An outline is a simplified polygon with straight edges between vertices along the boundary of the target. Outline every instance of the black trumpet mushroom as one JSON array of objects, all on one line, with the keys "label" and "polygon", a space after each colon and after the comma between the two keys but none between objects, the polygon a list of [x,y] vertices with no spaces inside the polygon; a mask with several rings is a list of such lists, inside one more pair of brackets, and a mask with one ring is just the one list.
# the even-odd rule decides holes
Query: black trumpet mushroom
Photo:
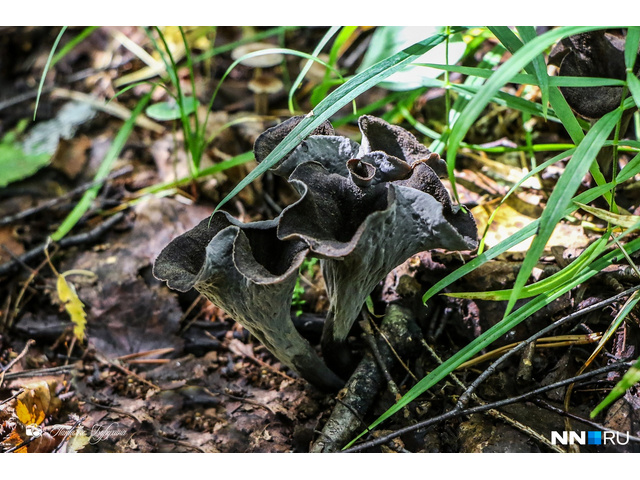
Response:
[{"label": "black trumpet mushroom", "polygon": [[[549,64],[559,66],[559,76],[598,77],[625,80],[627,75],[624,56],[626,37],[626,31],[622,30],[607,31],[603,30],[597,30],[568,37],[556,44],[550,53]],[[571,108],[581,116],[590,119],[597,119],[619,107],[621,103],[623,91],[623,86],[600,86],[596,87],[559,87]],[[634,72],[636,76],[640,70],[640,61],[636,61]]]},{"label": "black trumpet mushroom", "polygon": [[268,348],[279,360],[315,386],[325,390],[336,390],[344,384],[323,362],[312,347],[296,330],[290,318],[291,301],[298,269],[308,251],[307,244],[299,240],[279,240],[276,235],[278,219],[244,224],[224,212],[218,212],[194,228],[173,240],[161,253],[154,264],[154,275],[159,279],[167,282],[169,287],[184,292],[194,288],[215,304],[224,310]]},{"label": "black trumpet mushroom", "polygon": [[[363,116],[358,120],[363,139],[360,145],[344,137],[330,135],[315,135],[308,138],[287,157],[275,166],[274,172],[285,176],[301,195],[300,199],[282,212],[277,236],[283,240],[302,240],[309,246],[310,254],[319,257],[330,301],[322,339],[323,358],[336,372],[344,372],[349,361],[345,341],[367,297],[391,270],[418,252],[430,249],[469,250],[477,247],[477,231],[474,219],[468,211],[452,204],[449,195],[438,176],[446,174],[446,166],[437,154],[431,152],[407,131],[375,117]],[[301,118],[277,126],[263,133],[256,141],[255,155],[259,162],[271,151],[264,145],[276,146],[269,138],[281,138],[299,122]]]},{"label": "black trumpet mushroom", "polygon": [[[626,80],[627,74],[625,59],[626,30],[598,30],[567,37],[554,46],[549,56],[549,64],[559,66],[559,76],[598,77]],[[620,86],[599,86],[597,87],[561,87],[560,89],[568,104],[577,114],[593,123],[622,104],[624,88]],[[598,154],[597,159],[602,172],[606,178],[611,178],[613,164],[612,159],[613,147],[604,147]],[[621,120],[621,131],[624,135],[635,110],[625,110]],[[640,71],[640,54],[637,54],[633,74],[637,76]]]}]

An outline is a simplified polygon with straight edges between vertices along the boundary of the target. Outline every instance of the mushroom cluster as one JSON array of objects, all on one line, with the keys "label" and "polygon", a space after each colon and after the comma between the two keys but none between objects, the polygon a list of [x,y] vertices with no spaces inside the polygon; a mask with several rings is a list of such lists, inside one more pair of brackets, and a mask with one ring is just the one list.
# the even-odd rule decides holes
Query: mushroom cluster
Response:
[{"label": "mushroom cluster", "polygon": [[[172,241],[159,256],[154,266],[154,274],[173,288],[184,291],[194,288],[225,310],[262,342],[278,359],[313,384],[324,389],[336,389],[344,382],[339,378],[346,356],[345,340],[367,297],[391,270],[416,253],[429,249],[468,250],[477,247],[477,231],[474,219],[468,211],[453,204],[438,176],[447,173],[444,162],[405,130],[372,116],[363,116],[358,120],[362,136],[361,144],[336,134],[327,121],[273,168],[273,172],[286,178],[301,196],[272,220],[243,224],[224,212],[218,212],[195,228]],[[306,256],[319,257],[330,303],[322,339],[323,362],[312,347],[297,333],[290,319],[291,299],[298,268]],[[294,117],[260,134],[254,146],[256,161],[262,161],[304,117]]]}]

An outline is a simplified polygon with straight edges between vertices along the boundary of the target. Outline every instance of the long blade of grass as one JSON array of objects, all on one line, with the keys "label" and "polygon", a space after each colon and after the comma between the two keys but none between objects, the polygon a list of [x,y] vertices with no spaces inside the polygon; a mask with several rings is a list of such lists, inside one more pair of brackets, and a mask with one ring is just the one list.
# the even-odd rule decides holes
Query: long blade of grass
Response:
[{"label": "long blade of grass", "polygon": [[47,61],[43,70],[38,88],[34,110],[33,120],[35,121],[40,98],[46,77],[47,74],[51,65],[52,59],[55,52],[58,44],[67,28],[67,26],[63,26],[57,37],[49,54]]},{"label": "long blade of grass", "polygon": [[133,130],[137,116],[141,113],[149,101],[153,92],[152,90],[141,99],[129,118],[120,129],[94,177],[96,184],[87,191],[58,228],[51,236],[52,240],[58,241],[64,237],[76,224],[90,207],[102,186],[103,182],[107,177],[130,135]]},{"label": "long blade of grass", "polygon": [[[578,285],[585,282],[608,266],[625,258],[624,254],[619,249],[605,255],[600,259],[586,266],[584,272],[575,278],[569,283],[552,291],[547,292],[538,296],[511,314],[481,335],[432,371],[412,388],[395,404],[377,419],[368,427],[367,432],[376,427],[391,416],[403,408],[452,372],[460,365],[525,320],[535,312],[552,302]],[[624,248],[629,255],[640,250],[640,237],[628,243]],[[348,448],[363,435],[366,430],[344,447]]]},{"label": "long blade of grass", "polygon": [[396,54],[374,65],[360,73],[328,95],[304,120],[300,122],[268,156],[217,205],[216,211],[246,186],[274,165],[278,160],[291,151],[318,126],[345,105],[362,93],[366,91],[445,40],[445,36],[441,34],[436,34],[403,50]]},{"label": "long blade of grass", "polygon": [[[438,139],[431,143],[429,147],[431,151],[440,154],[444,152],[452,127],[458,120],[461,112],[463,112],[471,97],[462,95],[458,97],[454,102],[452,109],[453,114],[450,117],[449,126]],[[485,71],[492,72],[494,67],[499,63],[505,50],[502,45],[497,45],[490,51],[485,54],[478,67]],[[459,88],[472,90],[480,88],[484,83],[484,79],[471,77],[464,80],[463,85],[452,84],[451,87],[457,91]]]},{"label": "long blade of grass", "polygon": [[[591,262],[601,254],[606,245],[606,236],[602,236],[586,248],[579,257],[566,267],[545,279],[530,285],[525,286],[521,291],[519,299],[527,298],[535,296],[551,290],[564,284],[584,268],[585,265]],[[457,298],[489,300],[495,301],[508,300],[512,293],[512,289],[504,289],[504,290],[477,292],[467,292],[445,293],[446,296]],[[623,226],[631,226],[632,224]]]},{"label": "long blade of grass", "polygon": [[84,29],[77,35],[63,46],[58,53],[53,56],[50,67],[51,69],[59,61],[71,51],[74,47],[80,43],[100,26],[89,26]]},{"label": "long blade of grass", "polygon": [[509,314],[520,294],[532,271],[542,254],[547,242],[557,225],[564,215],[567,206],[571,204],[574,195],[608,137],[611,132],[622,116],[622,109],[618,108],[602,117],[593,127],[578,146],[575,153],[566,166],[554,189],[540,218],[540,224],[536,235],[525,257],[515,282],[512,293],[507,306],[505,316]]},{"label": "long blade of grass", "polygon": [[[538,80],[541,93],[541,100],[543,112],[543,117],[546,118],[549,99],[549,77],[547,73],[546,63],[542,54],[539,54],[533,59],[532,63],[535,74]],[[524,42],[529,42],[536,38],[537,34],[535,28],[532,26],[518,26],[517,29],[521,37]]]},{"label": "long blade of grass", "polygon": [[[288,99],[289,112],[294,113],[293,97],[300,84],[311,67],[313,62],[310,58],[304,66],[290,88]],[[317,58],[324,47],[329,41],[338,31],[342,27],[332,26],[327,32],[320,41],[314,50],[311,55]]]},{"label": "long blade of grass", "polygon": [[[539,36],[516,51],[511,58],[504,63],[487,81],[475,97],[469,102],[460,119],[453,127],[450,135],[447,156],[447,161],[450,181],[454,184],[453,166],[458,149],[467,132],[485,108],[492,100],[500,89],[516,74],[528,64],[545,49],[563,37],[595,29],[593,27],[571,26],[556,29]],[[454,196],[458,199],[457,192],[454,187]]]},{"label": "long blade of grass", "polygon": [[636,26],[630,26],[627,30],[624,56],[627,69],[633,71],[637,58],[638,53],[638,49],[640,42],[640,27]]},{"label": "long blade of grass", "polygon": [[615,181],[618,184],[622,183],[632,178],[637,174],[640,173],[640,154],[637,154],[620,172],[617,176]]},{"label": "long blade of grass", "polygon": [[[517,233],[509,237],[454,271],[431,287],[423,296],[423,302],[425,303],[431,298],[439,292],[467,274],[492,259],[502,254],[534,234],[540,225],[540,219],[538,219],[526,226]],[[612,182],[601,186],[594,187],[576,196],[574,201],[584,203],[588,203],[603,195],[613,187],[616,183]],[[573,213],[579,207],[571,203],[564,212],[565,216]]]},{"label": "long blade of grass", "polygon": [[[549,87],[586,87],[609,86],[624,86],[626,81],[622,80],[602,77],[587,77],[564,76],[560,77],[548,77]],[[413,66],[419,66],[437,69],[445,71],[454,72],[469,76],[478,77],[488,79],[495,71],[486,68],[455,65],[448,65],[432,63],[414,63]],[[535,75],[526,74],[515,74],[511,81],[513,83],[540,86],[540,82]]]}]

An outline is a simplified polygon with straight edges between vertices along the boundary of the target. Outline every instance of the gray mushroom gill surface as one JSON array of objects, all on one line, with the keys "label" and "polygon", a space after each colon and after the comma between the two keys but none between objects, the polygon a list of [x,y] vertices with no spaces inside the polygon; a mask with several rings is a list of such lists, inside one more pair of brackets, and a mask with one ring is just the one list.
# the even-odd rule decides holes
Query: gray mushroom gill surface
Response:
[{"label": "gray mushroom gill surface", "polygon": [[[285,176],[301,195],[301,199],[282,211],[277,236],[283,240],[301,239],[309,246],[311,255],[319,257],[330,301],[330,305],[323,333],[322,347],[324,359],[336,372],[344,372],[348,358],[345,340],[367,297],[391,270],[416,253],[429,249],[468,250],[477,247],[477,228],[472,215],[466,210],[452,204],[449,195],[437,174],[446,174],[446,166],[437,154],[432,153],[409,132],[375,117],[363,116],[358,123],[363,137],[361,146],[346,138],[330,134],[311,136],[274,167],[275,173]],[[279,142],[303,117],[294,118],[264,132],[256,141],[254,152],[258,161],[262,161]],[[323,131],[332,132],[328,126],[323,126]]]},{"label": "gray mushroom gill surface", "polygon": [[299,240],[279,240],[276,235],[277,219],[273,220],[243,224],[225,212],[216,212],[211,219],[205,219],[196,227],[173,240],[159,255],[154,265],[154,275],[159,279],[167,282],[169,287],[183,292],[194,288],[224,310],[268,348],[283,364],[287,365],[312,384],[324,390],[336,390],[344,384],[322,361],[311,346],[296,330],[290,318],[291,301],[298,269],[308,251],[307,245]]}]

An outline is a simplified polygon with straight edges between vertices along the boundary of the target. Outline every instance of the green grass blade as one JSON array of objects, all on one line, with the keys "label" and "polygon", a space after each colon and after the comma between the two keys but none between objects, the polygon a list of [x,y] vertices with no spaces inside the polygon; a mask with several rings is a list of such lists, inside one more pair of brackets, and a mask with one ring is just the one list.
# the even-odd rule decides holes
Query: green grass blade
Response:
[{"label": "green grass blade", "polygon": [[[449,140],[447,159],[450,181],[454,184],[452,167],[459,147],[467,132],[485,108],[492,100],[499,90],[546,48],[566,36],[593,30],[593,27],[569,26],[552,30],[536,38],[519,49],[490,77],[479,92],[469,103],[465,109],[459,121],[453,126]],[[454,189],[454,196],[458,199],[457,193]]]},{"label": "green grass blade", "polygon": [[[525,286],[522,290],[519,299],[528,298],[541,294],[554,289],[566,283],[576,275],[580,273],[585,266],[593,261],[603,252],[606,245],[607,237],[603,235],[597,240],[586,248],[579,257],[566,267],[545,279],[530,285]],[[509,300],[513,289],[505,289],[496,291],[444,293],[448,297],[497,301]],[[634,225],[635,223],[621,225],[626,227]]]},{"label": "green grass blade", "polygon": [[[607,396],[590,414],[590,418],[595,418],[599,413],[610,405],[621,396],[625,394],[626,391],[634,385],[640,382],[640,357],[636,362],[616,385]],[[636,300],[640,298],[640,297],[636,296]],[[636,301],[633,306],[638,302]]]},{"label": "green grass blade", "polygon": [[44,84],[45,79],[51,65],[52,59],[55,52],[58,44],[67,28],[67,26],[63,26],[56,39],[47,59],[40,81],[38,88],[34,110],[34,114],[33,119],[35,121],[40,98]]},{"label": "green grass blade", "polygon": [[64,237],[76,224],[90,207],[92,202],[96,197],[102,186],[102,182],[106,179],[114,163],[117,159],[121,151],[134,128],[136,119],[150,100],[153,90],[141,99],[114,139],[99,168],[94,177],[94,181],[99,182],[87,191],[58,228],[51,236],[52,240],[58,241]]},{"label": "green grass blade", "polygon": [[[532,63],[535,74],[539,82],[539,86],[541,91],[541,100],[543,111],[543,117],[546,118],[549,99],[549,78],[545,61],[543,55],[539,54],[533,59]],[[533,40],[538,36],[533,26],[519,26],[517,29],[521,37],[524,42],[529,42]]]},{"label": "green grass blade", "polygon": [[[583,273],[576,277],[569,283],[557,289],[540,295],[527,303],[481,335],[432,371],[412,388],[395,404],[371,424],[367,429],[370,430],[374,428],[414,400],[448,375],[464,362],[528,318],[534,313],[555,300],[578,285],[585,282],[608,266],[625,258],[624,254],[619,249],[605,255],[600,259],[588,265]],[[640,250],[640,237],[627,244],[624,248],[629,255]],[[363,432],[344,448],[349,448],[356,440],[367,432]]]},{"label": "green grass blade", "polygon": [[228,169],[248,162],[254,160],[253,152],[246,152],[206,168],[202,169],[193,176],[188,176],[172,181],[162,183],[141,189],[140,191],[136,192],[136,196],[140,196],[157,193],[184,185],[188,183]]},{"label": "green grass blade", "polygon": [[345,105],[392,74],[401,69],[446,39],[443,34],[436,34],[403,50],[396,54],[374,65],[360,73],[328,95],[304,120],[300,122],[268,156],[217,205],[216,211],[246,186],[275,164],[278,160],[291,151],[318,126]]},{"label": "green grass blade", "polygon": [[554,189],[540,218],[540,226],[523,262],[515,282],[512,294],[507,306],[505,315],[509,314],[520,294],[532,271],[542,254],[547,242],[557,225],[564,215],[567,206],[571,204],[574,195],[608,137],[622,116],[622,109],[618,108],[602,117],[592,128],[577,148],[575,153],[566,166]]},{"label": "green grass blade", "polygon": [[53,68],[54,65],[70,52],[74,47],[80,43],[100,26],[89,26],[84,29],[77,35],[62,47],[57,54],[54,55],[51,62],[50,68]]},{"label": "green grass blade", "polygon": [[[497,257],[534,234],[540,225],[540,219],[538,219],[526,226],[516,234],[512,235],[487,251],[483,253],[451,273],[431,287],[423,296],[423,302],[425,303],[436,294],[456,281],[485,263],[490,260]],[[603,195],[616,185],[612,182],[601,186],[594,187],[576,196],[573,201],[584,203],[588,203]],[[573,213],[579,206],[572,204],[567,207],[564,213],[565,216]]]},{"label": "green grass blade", "polygon": [[[549,87],[586,87],[609,86],[623,86],[627,83],[623,80],[601,77],[587,77],[563,76],[561,77],[547,77],[549,82]],[[486,68],[428,63],[415,63],[411,65],[425,67],[463,74],[464,75],[489,79],[494,71]],[[540,82],[535,75],[526,74],[517,74],[511,79],[512,83],[540,86]]]},{"label": "green grass blade", "polygon": [[640,79],[636,75],[631,72],[627,72],[627,85],[631,94],[636,105],[640,105]]},{"label": "green grass blade", "polygon": [[625,57],[625,64],[628,70],[633,71],[637,59],[638,47],[640,43],[640,27],[636,26],[632,26],[627,29],[624,57]]},{"label": "green grass blade", "polygon": [[616,183],[619,184],[624,182],[632,178],[637,174],[640,173],[640,154],[637,154],[619,173],[616,178]]},{"label": "green grass blade", "polygon": [[[293,83],[289,92],[288,101],[289,110],[293,114],[294,110],[293,97],[296,91],[307,73],[312,66],[313,60],[309,59]],[[324,47],[328,42],[336,33],[341,27],[334,26],[329,29],[315,48],[311,55],[316,58],[318,57]],[[331,60],[329,62],[331,65]]]}]

